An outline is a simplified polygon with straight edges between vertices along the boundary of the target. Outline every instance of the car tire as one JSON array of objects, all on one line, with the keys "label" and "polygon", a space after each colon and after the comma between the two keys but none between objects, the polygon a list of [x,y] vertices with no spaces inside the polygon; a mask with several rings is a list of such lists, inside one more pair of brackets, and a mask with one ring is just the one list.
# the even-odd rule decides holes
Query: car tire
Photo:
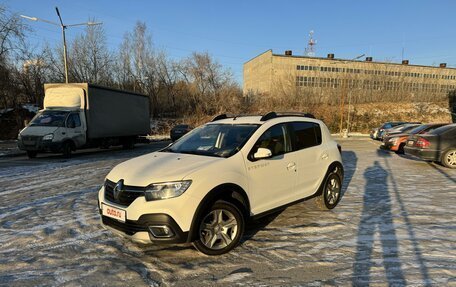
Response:
[{"label": "car tire", "polygon": [[405,143],[401,144],[400,143],[400,147],[399,145],[397,152],[396,150],[396,154],[405,154],[404,147],[405,147]]},{"label": "car tire", "polygon": [[28,151],[26,152],[28,157],[29,158],[31,159],[36,158],[37,154],[37,152],[35,151]]},{"label": "car tire", "polygon": [[441,160],[441,164],[449,168],[456,168],[456,149],[453,148],[445,152],[442,156]]},{"label": "car tire", "polygon": [[338,203],[340,201],[342,189],[341,179],[339,175],[334,172],[330,172],[327,176],[320,194],[314,199],[315,204],[319,210],[330,210],[334,208]]},{"label": "car tire", "polygon": [[238,245],[244,231],[245,221],[242,212],[233,204],[229,202],[220,200],[215,202],[209,209],[202,214],[198,223],[197,236],[197,240],[193,244],[197,250],[207,255],[220,255],[228,252]]},{"label": "car tire", "polygon": [[69,158],[71,157],[72,149],[73,149],[72,146],[71,142],[65,142],[62,147],[62,153],[64,158]]}]

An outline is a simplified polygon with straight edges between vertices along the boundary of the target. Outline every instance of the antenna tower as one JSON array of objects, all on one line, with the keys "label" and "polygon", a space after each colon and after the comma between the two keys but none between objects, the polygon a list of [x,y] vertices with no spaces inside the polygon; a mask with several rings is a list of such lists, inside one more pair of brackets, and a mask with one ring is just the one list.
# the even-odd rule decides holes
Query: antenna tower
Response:
[{"label": "antenna tower", "polygon": [[305,55],[310,57],[314,57],[315,55],[315,48],[314,48],[316,44],[316,40],[313,39],[313,36],[314,32],[312,29],[309,33],[309,36],[310,38],[308,42],[307,46],[305,50]]}]

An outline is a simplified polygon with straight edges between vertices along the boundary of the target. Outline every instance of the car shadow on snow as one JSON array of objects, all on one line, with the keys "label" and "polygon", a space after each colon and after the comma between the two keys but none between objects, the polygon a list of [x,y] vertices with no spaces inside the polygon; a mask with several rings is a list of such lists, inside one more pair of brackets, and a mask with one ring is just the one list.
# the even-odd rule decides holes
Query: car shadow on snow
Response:
[{"label": "car shadow on snow", "polygon": [[356,170],[357,166],[358,159],[355,152],[353,151],[342,151],[342,157],[344,168],[344,178],[342,186],[341,197],[343,197],[353,177]]},{"label": "car shadow on snow", "polygon": [[445,167],[439,167],[434,163],[427,162],[427,164],[441,174],[448,179],[454,183],[456,183],[456,176],[453,176],[448,173],[445,170],[441,169]]},{"label": "car shadow on snow", "polygon": [[264,229],[276,219],[286,208],[284,208],[268,215],[260,218],[258,219],[248,221],[246,225],[243,237],[241,239],[240,243],[241,245],[245,242],[251,239],[260,231]]}]

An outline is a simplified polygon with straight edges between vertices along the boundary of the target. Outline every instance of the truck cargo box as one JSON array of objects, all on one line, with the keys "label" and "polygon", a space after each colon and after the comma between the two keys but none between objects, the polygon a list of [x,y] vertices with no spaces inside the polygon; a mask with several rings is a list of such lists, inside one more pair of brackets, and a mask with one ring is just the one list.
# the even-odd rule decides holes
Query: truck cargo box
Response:
[{"label": "truck cargo box", "polygon": [[72,109],[84,109],[87,123],[87,135],[88,139],[131,136],[146,135],[150,132],[150,121],[149,98],[145,95],[108,88],[85,83],[76,83],[72,84],[45,84],[45,94],[44,109],[57,109],[61,108]]}]

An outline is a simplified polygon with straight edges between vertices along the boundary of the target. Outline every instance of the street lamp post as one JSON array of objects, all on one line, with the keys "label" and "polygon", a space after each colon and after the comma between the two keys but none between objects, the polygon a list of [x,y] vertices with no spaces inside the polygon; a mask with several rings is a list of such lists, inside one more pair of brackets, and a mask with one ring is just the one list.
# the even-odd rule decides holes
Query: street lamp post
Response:
[{"label": "street lamp post", "polygon": [[60,24],[58,23],[42,19],[36,17],[32,17],[23,15],[19,15],[23,18],[33,21],[39,21],[54,25],[60,27],[62,31],[63,45],[63,54],[64,64],[65,78],[65,82],[68,83],[68,62],[67,51],[66,38],[65,31],[68,27],[81,26],[90,26],[103,24],[100,22],[90,22],[74,24],[66,25],[63,23],[58,7],[55,7],[58,18],[59,16]]},{"label": "street lamp post", "polygon": [[[350,124],[350,118],[351,102],[351,96],[352,94],[350,90],[349,93],[348,105],[347,118],[347,137],[349,136]],[[358,56],[351,60],[357,60],[365,56],[365,54],[363,54]]]},{"label": "street lamp post", "polygon": [[65,77],[66,83],[68,83],[68,67],[67,52],[66,39],[65,32],[66,26],[64,25],[58,9],[58,7],[55,7],[57,15],[58,15],[61,25],[62,34],[63,42],[64,63]]},{"label": "street lamp post", "polygon": [[[342,81],[342,88],[343,90],[341,94],[340,105],[340,120],[339,135],[343,135],[344,110],[345,96],[345,89],[349,88],[348,84],[346,85],[345,81]],[[348,96],[349,96],[348,103],[347,122],[347,126],[346,135],[348,138],[348,134],[350,122],[349,120],[351,105],[351,92],[347,91]],[[354,61],[359,59],[366,55],[362,54],[350,60],[350,61]],[[344,61],[332,62],[329,63],[333,64],[347,63],[348,61],[345,60]]]}]

